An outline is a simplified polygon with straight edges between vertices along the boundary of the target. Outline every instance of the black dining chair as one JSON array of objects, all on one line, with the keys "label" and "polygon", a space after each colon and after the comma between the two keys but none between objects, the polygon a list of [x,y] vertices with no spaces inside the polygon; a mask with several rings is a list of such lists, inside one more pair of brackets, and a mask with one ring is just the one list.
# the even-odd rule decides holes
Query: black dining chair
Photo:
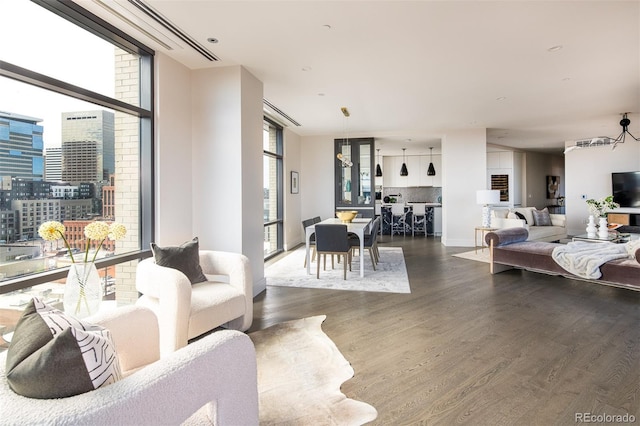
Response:
[{"label": "black dining chair", "polygon": [[347,265],[351,271],[351,245],[348,237],[347,226],[338,224],[318,224],[315,226],[317,261],[317,277],[319,280],[320,266],[320,260],[322,256],[324,270],[326,270],[326,255],[330,253],[332,261],[332,269],[334,266],[333,255],[337,255],[342,256],[344,260],[343,265],[344,272],[343,279],[346,280],[347,270]]},{"label": "black dining chair", "polygon": [[[313,233],[310,237],[310,249],[312,250],[311,261],[312,262],[314,261],[316,254],[316,246],[315,233]],[[312,218],[312,219],[303,220],[302,223],[303,230],[303,234],[305,237],[305,242],[306,240],[306,229],[307,227],[315,224],[316,223],[316,218]],[[306,268],[307,264],[306,263],[306,257],[305,255],[304,267]]]},{"label": "black dining chair", "polygon": [[[374,271],[376,270],[376,266],[379,261],[379,253],[377,244],[379,228],[380,228],[381,219],[382,218],[378,217],[373,220],[369,229],[369,233],[364,235],[364,248],[368,250],[371,260]],[[358,238],[350,239],[350,243],[352,247],[352,250],[359,249],[360,247],[360,243]]]}]

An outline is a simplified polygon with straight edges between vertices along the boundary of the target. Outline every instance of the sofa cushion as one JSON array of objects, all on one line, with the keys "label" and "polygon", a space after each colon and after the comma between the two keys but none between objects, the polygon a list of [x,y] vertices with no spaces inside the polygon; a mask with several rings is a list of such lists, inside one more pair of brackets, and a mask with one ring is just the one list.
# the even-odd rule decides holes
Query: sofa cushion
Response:
[{"label": "sofa cushion", "polygon": [[33,298],[26,307],[16,326],[6,357],[7,380],[12,390],[23,396],[40,399],[61,398],[84,393],[115,382],[122,377],[116,351],[109,331],[99,326],[82,322],[44,303],[37,298]]},{"label": "sofa cushion", "polygon": [[535,226],[550,226],[552,225],[551,220],[548,209],[546,207],[542,210],[538,210],[536,209],[532,210],[532,214],[534,219],[534,222]]},{"label": "sofa cushion", "polygon": [[208,281],[200,265],[199,254],[199,242],[196,236],[190,241],[186,242],[180,246],[176,247],[159,247],[156,243],[151,243],[151,249],[154,255],[155,263],[162,266],[176,269],[185,274],[192,284]]}]

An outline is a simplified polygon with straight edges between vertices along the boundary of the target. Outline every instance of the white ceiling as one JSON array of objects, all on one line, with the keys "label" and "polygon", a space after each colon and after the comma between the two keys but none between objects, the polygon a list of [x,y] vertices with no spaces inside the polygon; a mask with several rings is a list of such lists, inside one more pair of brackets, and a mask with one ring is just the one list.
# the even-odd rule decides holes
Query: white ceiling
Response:
[{"label": "white ceiling", "polygon": [[[130,8],[126,0],[75,0],[127,32],[193,69],[241,64],[264,83],[264,97],[302,125],[288,127],[299,135],[373,136],[383,155],[401,154],[401,147],[407,147],[407,155],[428,153],[430,145],[439,150],[441,136],[451,129],[488,128],[488,143],[523,149],[562,153],[565,141],[603,136],[615,137],[621,132],[620,113],[629,112],[631,133],[640,138],[640,1],[454,1],[320,1],[304,0],[292,1],[144,0],[150,6],[221,60],[213,63],[171,35],[164,40],[175,48],[168,50],[103,9],[101,2],[119,9],[118,3]],[[346,120],[339,109],[347,106],[352,116]],[[206,41],[211,36],[220,40],[216,45]],[[548,51],[554,46],[562,46],[558,51]],[[624,143],[639,143],[629,139]]]}]

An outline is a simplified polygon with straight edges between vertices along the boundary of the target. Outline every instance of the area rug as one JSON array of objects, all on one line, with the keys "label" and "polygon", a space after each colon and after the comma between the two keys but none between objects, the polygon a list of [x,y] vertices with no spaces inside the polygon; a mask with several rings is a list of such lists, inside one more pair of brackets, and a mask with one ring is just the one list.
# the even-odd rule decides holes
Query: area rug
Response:
[{"label": "area rug", "polygon": [[281,323],[249,334],[256,347],[260,412],[260,425],[362,425],[377,418],[377,410],[367,403],[348,398],[340,392],[340,385],[354,376],[354,370],[338,349],[335,344],[322,330],[321,325],[327,316],[322,315]]},{"label": "area rug", "polygon": [[489,263],[489,257],[490,253],[488,248],[485,248],[483,252],[479,249],[477,250],[477,254],[475,250],[459,253],[452,255],[455,257],[482,262]]},{"label": "area rug", "polygon": [[379,247],[380,259],[374,272],[368,250],[364,254],[364,277],[359,276],[361,256],[354,256],[352,263],[352,270],[347,272],[347,279],[343,280],[343,266],[336,261],[335,268],[331,270],[331,260],[327,255],[327,271],[323,270],[321,263],[320,279],[316,278],[316,265],[315,261],[311,263],[311,274],[307,274],[304,266],[305,248],[300,248],[265,269],[266,286],[294,287],[359,291],[399,293],[411,293],[403,252],[401,247]]}]

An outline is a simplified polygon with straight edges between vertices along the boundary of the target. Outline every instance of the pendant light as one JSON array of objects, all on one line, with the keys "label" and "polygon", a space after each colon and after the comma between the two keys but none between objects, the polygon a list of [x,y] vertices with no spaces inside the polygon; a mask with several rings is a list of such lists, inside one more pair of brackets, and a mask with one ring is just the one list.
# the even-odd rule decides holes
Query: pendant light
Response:
[{"label": "pendant light", "polygon": [[380,163],[379,153],[380,149],[377,149],[378,153],[378,161],[376,167],[376,172],[375,176],[377,177],[381,177],[383,176],[381,168]]},{"label": "pendant light", "polygon": [[430,147],[430,162],[428,168],[427,175],[430,176],[435,176],[436,174],[436,173],[432,160],[432,147]]},{"label": "pendant light", "polygon": [[408,170],[406,165],[405,154],[405,149],[407,148],[403,148],[403,163],[401,167],[400,174],[402,176],[408,176]]},{"label": "pendant light", "polygon": [[[347,107],[341,107],[341,111],[344,116],[345,130],[344,129],[345,137],[343,140],[343,148],[346,147],[346,151],[350,157],[351,156],[348,135],[348,124],[347,120],[350,115],[349,111],[348,111]],[[346,157],[340,152],[336,157],[341,163],[342,167],[352,167],[353,165],[352,161]]]}]

